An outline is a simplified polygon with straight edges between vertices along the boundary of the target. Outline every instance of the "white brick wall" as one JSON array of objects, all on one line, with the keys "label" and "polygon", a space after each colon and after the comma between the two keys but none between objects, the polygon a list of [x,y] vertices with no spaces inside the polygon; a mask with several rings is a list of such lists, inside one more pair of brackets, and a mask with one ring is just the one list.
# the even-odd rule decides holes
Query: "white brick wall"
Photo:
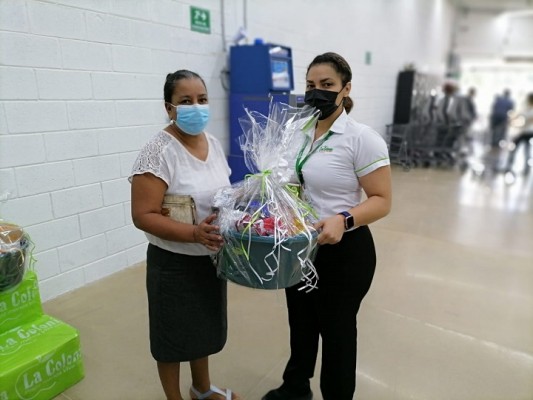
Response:
[{"label": "white brick wall", "polygon": [[121,166],[119,156],[115,154],[111,155],[94,157],[75,160],[73,161],[75,178],[76,185],[80,185],[104,181],[112,179],[116,179],[122,176],[121,171]]},{"label": "white brick wall", "polygon": [[102,258],[102,255],[106,254],[107,250],[105,234],[94,236],[58,248],[59,261],[60,267],[62,272],[74,269],[96,261]]},{"label": "white brick wall", "polygon": [[110,101],[81,101],[77,102],[68,102],[68,115],[70,128],[75,129],[97,128],[101,128],[115,125],[115,120],[114,103]]},{"label": "white brick wall", "polygon": [[38,132],[63,130],[68,129],[67,114],[66,106],[64,102],[50,101],[19,101],[15,102],[6,102],[4,106],[9,133],[15,133]]},{"label": "white brick wall", "polygon": [[55,297],[59,294],[65,293],[81,287],[88,283],[89,283],[86,279],[83,267],[66,272],[62,272],[47,279],[40,278],[39,287],[42,301]]},{"label": "white brick wall", "polygon": [[3,214],[11,216],[11,220],[24,227],[51,221],[54,217],[52,209],[52,201],[49,193],[23,197],[16,197],[11,199],[4,204],[1,210]]},{"label": "white brick wall", "polygon": [[144,261],[146,258],[146,254],[147,248],[145,244],[144,243],[139,245],[132,247],[127,250],[127,260],[128,260],[127,264],[131,266]]},{"label": "white brick wall", "polygon": [[116,180],[107,181],[102,183],[102,188],[104,199],[104,205],[107,206],[124,202],[129,201],[130,197],[130,184],[125,178],[115,179]]},{"label": "white brick wall", "polygon": [[129,100],[125,101],[115,101],[116,123],[117,126],[128,126],[132,124],[137,125],[148,125],[154,121],[156,121],[158,116],[162,112],[163,108],[161,100],[138,101],[134,100]]},{"label": "white brick wall", "polygon": [[[105,13],[110,11],[110,5],[109,1],[97,0],[55,0],[52,2],[56,3],[70,6],[83,9],[88,10],[100,11]],[[129,1],[127,0],[118,0],[121,1]]]},{"label": "white brick wall", "polygon": [[71,216],[71,217],[56,219],[43,223],[29,226],[25,228],[30,235],[35,245],[35,250],[37,253],[81,240],[80,239],[80,230],[77,216]]},{"label": "white brick wall", "polygon": [[22,135],[4,135],[0,136],[0,168],[4,168],[39,163],[45,162],[45,149],[43,143],[43,136],[36,134],[26,134]]},{"label": "white brick wall", "polygon": [[0,67],[0,99],[5,100],[30,100],[37,99],[38,97],[37,87],[34,70],[29,68],[5,67]]},{"label": "white brick wall", "polygon": [[108,248],[109,254],[114,254],[145,242],[146,238],[144,233],[136,229],[130,229],[133,227],[130,225],[126,225],[126,226],[106,232],[106,237]]},{"label": "white brick wall", "polygon": [[59,41],[55,38],[43,37],[35,35],[6,32],[1,32],[0,39],[0,47],[2,50],[2,55],[3,65],[22,66],[27,66],[32,67],[37,65],[40,67],[60,68],[61,64],[60,56]]},{"label": "white brick wall", "polygon": [[188,12],[187,5],[182,3],[169,0],[160,0],[160,7],[152,7],[152,19],[157,23],[168,25],[185,27],[188,21]]},{"label": "white brick wall", "polygon": [[78,187],[70,189],[56,191],[51,194],[53,205],[54,216],[57,218],[72,215],[76,215],[88,211],[100,208],[103,206],[102,190],[99,183],[90,185]]},{"label": "white brick wall", "polygon": [[84,15],[83,11],[81,10],[61,5],[43,3],[31,1],[27,3],[30,25],[33,33],[39,35],[66,38],[83,39],[87,39],[87,33]]},{"label": "white brick wall", "polygon": [[121,155],[120,160],[120,164],[121,176],[125,177],[129,177],[130,173],[131,173],[132,167],[137,157],[138,153],[136,152],[132,152],[128,153],[125,153]]},{"label": "white brick wall", "polygon": [[0,103],[0,135],[8,133],[7,122],[5,114],[4,105],[3,103]]},{"label": "white brick wall", "polygon": [[133,220],[131,214],[131,201],[130,201],[123,203],[124,211],[124,219],[127,225],[128,224],[133,224]]},{"label": "white brick wall", "polygon": [[103,258],[93,263],[87,264],[83,269],[85,283],[89,283],[103,278],[121,270],[133,264],[128,264],[128,254],[125,252],[120,252]]},{"label": "white brick wall", "polygon": [[116,229],[126,225],[122,203],[107,207],[102,207],[96,210],[80,214],[80,225],[82,238],[86,238],[104,232]]},{"label": "white brick wall", "polygon": [[58,255],[58,251],[55,247],[54,249],[38,253],[34,253],[35,263],[35,269],[38,275],[39,279],[44,280],[58,275],[61,273]]},{"label": "white brick wall", "polygon": [[26,6],[24,1],[16,0],[2,0],[0,3],[0,26],[3,30],[10,31],[16,31],[25,32],[29,31],[29,24],[27,15]]},{"label": "white brick wall", "polygon": [[92,42],[86,42],[70,40],[60,40],[63,68],[67,69],[93,71],[112,71],[112,56],[111,47],[105,44]]},{"label": "white brick wall", "polygon": [[40,99],[47,100],[69,100],[92,99],[92,90],[91,77],[89,72],[79,72],[56,70],[36,70],[37,82]]},{"label": "white brick wall", "polygon": [[126,45],[133,45],[133,29],[132,27],[133,21],[129,19],[101,13],[87,13],[86,16],[88,36],[89,41],[105,43],[110,43]]},{"label": "white brick wall", "polygon": [[74,166],[79,161],[86,160],[82,157],[98,156],[98,133],[94,130],[79,130],[75,131],[69,131],[43,134],[46,152],[46,157],[48,161],[57,161],[74,159]]},{"label": "white brick wall", "polygon": [[154,125],[142,127],[129,127],[100,130],[98,140],[100,154],[113,154],[132,151],[138,151],[147,140],[158,132],[164,125],[164,119],[162,118],[163,102],[160,103],[161,112],[161,116],[155,119],[160,121],[160,125]]},{"label": "white brick wall", "polygon": [[[23,225],[34,241],[43,301],[101,278],[143,260],[146,249],[146,237],[132,225],[130,210],[130,185],[126,179],[141,146],[167,123],[162,98],[165,75],[183,67],[202,74],[208,86],[212,107],[212,118],[207,128],[229,148],[227,94],[220,83],[220,73],[229,55],[223,51],[220,2],[211,0],[9,0],[0,0],[0,194],[9,192],[10,199],[2,208],[2,217]],[[354,76],[352,94],[356,102],[355,117],[381,131],[391,121],[396,75],[405,63],[412,62],[436,71],[443,67],[449,36],[450,8],[444,5],[437,15],[435,2],[424,0],[355,0],[342,3],[343,11],[317,28],[316,15],[331,15],[331,2],[284,1],[282,14],[279,1],[249,0],[247,20],[250,39],[257,37],[292,47],[296,87],[294,92],[303,92],[305,69],[315,54],[331,50],[343,54],[352,65]],[[211,10],[211,35],[191,31],[189,14],[190,4]],[[226,38],[228,42],[243,22],[242,2],[225,2]],[[373,65],[364,65],[365,51],[372,51]],[[401,45],[390,46],[393,37],[401,41]]]},{"label": "white brick wall", "polygon": [[15,171],[18,187],[19,196],[26,196],[34,194],[50,192],[74,186],[74,172],[70,161],[63,162],[51,163],[17,168]]},{"label": "white brick wall", "polygon": [[151,52],[149,49],[133,47],[134,46],[113,46],[112,51],[113,66],[115,71],[148,73],[152,72],[152,67]]},{"label": "white brick wall", "polygon": [[111,3],[111,12],[114,14],[130,17],[137,19],[150,19],[151,13],[151,2],[145,1],[115,1]]},{"label": "white brick wall", "polygon": [[135,100],[141,97],[146,97],[156,100],[160,100],[162,96],[162,88],[160,88],[161,75],[155,75],[130,74],[120,73],[93,73],[92,78],[94,97],[96,99],[110,100],[111,99],[128,99]]},{"label": "white brick wall", "polygon": [[[15,177],[14,169],[10,168],[2,169],[0,167],[0,202],[9,197],[14,198],[18,197],[17,188]],[[7,207],[7,203],[1,206],[0,211],[2,211],[3,207]]]}]

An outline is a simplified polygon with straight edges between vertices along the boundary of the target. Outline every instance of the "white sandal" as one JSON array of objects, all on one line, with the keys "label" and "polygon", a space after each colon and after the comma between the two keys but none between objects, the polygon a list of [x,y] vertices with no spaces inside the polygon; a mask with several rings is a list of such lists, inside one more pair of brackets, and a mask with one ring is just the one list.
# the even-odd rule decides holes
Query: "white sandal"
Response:
[{"label": "white sandal", "polygon": [[196,398],[192,398],[192,400],[203,400],[207,399],[210,395],[215,394],[219,394],[223,396],[225,396],[226,400],[231,400],[232,398],[232,392],[230,389],[226,389],[226,393],[217,387],[213,385],[210,385],[210,390],[204,393],[201,393],[192,386],[190,388],[191,392],[196,396],[198,396]]}]

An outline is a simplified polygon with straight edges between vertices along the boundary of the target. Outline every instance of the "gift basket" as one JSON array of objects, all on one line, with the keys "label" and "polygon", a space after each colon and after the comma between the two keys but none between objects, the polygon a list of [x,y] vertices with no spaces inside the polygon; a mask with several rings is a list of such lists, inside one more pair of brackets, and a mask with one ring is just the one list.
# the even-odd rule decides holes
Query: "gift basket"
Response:
[{"label": "gift basket", "polygon": [[312,262],[316,249],[317,231],[312,227],[317,217],[310,206],[301,200],[298,186],[290,183],[295,157],[305,138],[305,131],[311,128],[317,120],[317,113],[313,107],[295,108],[283,103],[271,102],[268,116],[246,109],[246,116],[239,120],[244,133],[239,139],[247,167],[252,173],[243,180],[217,192],[213,205],[218,214],[217,223],[225,244],[215,258],[219,275],[232,282],[249,287],[263,289],[279,289],[289,287],[305,281],[304,287],[310,290],[316,285],[317,276]]},{"label": "gift basket", "polygon": [[20,226],[0,220],[0,292],[5,291],[17,285],[21,282],[28,264],[28,257],[30,241],[27,235]]}]

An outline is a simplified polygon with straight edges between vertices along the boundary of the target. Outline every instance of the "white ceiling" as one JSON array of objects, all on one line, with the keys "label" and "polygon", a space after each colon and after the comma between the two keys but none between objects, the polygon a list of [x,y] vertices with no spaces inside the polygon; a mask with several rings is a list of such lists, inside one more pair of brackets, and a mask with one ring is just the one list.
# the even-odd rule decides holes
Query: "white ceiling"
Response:
[{"label": "white ceiling", "polygon": [[501,11],[513,11],[533,8],[533,0],[450,0],[451,3],[455,5],[459,8],[464,8],[474,10]]}]

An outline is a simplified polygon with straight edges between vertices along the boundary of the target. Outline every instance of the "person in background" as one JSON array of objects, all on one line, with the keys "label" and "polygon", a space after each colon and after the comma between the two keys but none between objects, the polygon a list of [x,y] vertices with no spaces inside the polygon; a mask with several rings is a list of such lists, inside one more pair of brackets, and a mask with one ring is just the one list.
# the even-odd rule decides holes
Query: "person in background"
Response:
[{"label": "person in background", "polygon": [[[239,399],[231,390],[223,390],[211,385],[208,366],[208,356],[221,351],[225,344],[227,335],[227,283],[219,278],[210,256],[220,248],[223,238],[217,233],[218,227],[212,224],[216,217],[210,210],[211,200],[217,189],[229,185],[230,170],[221,145],[217,139],[204,130],[209,118],[209,105],[206,86],[199,74],[186,70],[180,70],[167,75],[164,90],[165,109],[171,122],[147,143],[139,153],[130,176],[131,188],[131,211],[134,225],[145,232],[148,239],[146,284],[148,297],[150,345],[152,355],[156,361],[162,386],[168,400],[182,400],[180,385],[180,362],[189,361],[192,377],[192,385],[189,393],[192,399]],[[194,200],[199,222],[195,224],[175,221],[161,211],[165,194],[191,195]]]},{"label": "person in background", "polygon": [[453,81],[448,81],[443,84],[442,90],[444,95],[437,101],[435,112],[436,116],[436,122],[443,125],[448,126],[452,124],[460,122],[460,101],[457,95],[458,87]]},{"label": "person in background", "polygon": [[475,101],[476,91],[475,87],[471,87],[468,92],[464,99],[464,105],[465,109],[464,118],[464,124],[470,127],[472,123],[476,120],[478,115],[477,113],[477,109]]},{"label": "person in background", "polygon": [[474,150],[473,146],[474,134],[472,131],[472,126],[477,118],[477,109],[475,101],[476,91],[475,87],[471,87],[465,96],[461,97],[461,101],[459,115],[461,125],[460,129],[458,149],[460,150],[459,154],[462,162],[462,166],[466,167],[467,164],[466,159],[467,156],[472,154]]},{"label": "person in background", "polygon": [[500,142],[506,139],[509,120],[509,112],[513,110],[515,105],[511,97],[511,93],[509,89],[505,89],[502,95],[496,97],[491,109],[490,120],[491,148],[496,149],[500,147]]},{"label": "person in background", "polygon": [[456,144],[462,133],[462,99],[457,95],[458,87],[455,82],[451,81],[444,82],[442,90],[444,95],[437,102],[435,112],[435,123],[436,136],[433,148],[435,158],[440,162],[444,162],[451,165],[455,164],[455,157],[454,153]]},{"label": "person in background", "polygon": [[[283,384],[263,396],[262,400],[312,400],[310,381],[314,373],[320,337],[322,338],[322,366],[320,376],[320,387],[324,400],[352,400],[355,391],[357,348],[357,314],[361,303],[372,283],[376,262],[374,242],[368,225],[388,214],[391,207],[391,171],[386,143],[379,133],[347,116],[354,104],[350,98],[352,72],[346,60],[336,53],[326,53],[316,57],[307,68],[305,103],[320,110],[320,116],[314,131],[310,133],[296,160],[295,174],[303,187],[305,199],[316,209],[320,219],[317,224],[319,249],[314,263],[318,276],[318,288],[307,292],[300,289],[302,284],[286,289],[290,335],[291,354],[283,375]],[[367,198],[363,200],[363,190]]]},{"label": "person in background", "polygon": [[515,157],[519,147],[523,142],[524,148],[525,163],[523,173],[525,175],[529,174],[532,163],[531,152],[531,143],[533,140],[533,93],[529,93],[526,100],[526,107],[520,114],[515,117],[515,119],[523,119],[523,126],[518,136],[513,141],[513,146],[508,158],[506,172],[512,173],[514,164]]}]

